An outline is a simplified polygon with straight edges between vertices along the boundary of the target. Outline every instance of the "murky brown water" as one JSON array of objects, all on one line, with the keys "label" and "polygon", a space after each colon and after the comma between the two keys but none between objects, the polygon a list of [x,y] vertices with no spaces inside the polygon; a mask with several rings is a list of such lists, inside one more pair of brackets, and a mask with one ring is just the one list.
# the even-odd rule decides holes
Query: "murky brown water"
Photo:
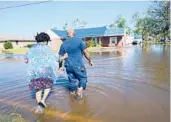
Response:
[{"label": "murky brown water", "polygon": [[154,45],[143,48],[138,46],[127,48],[120,52],[95,53],[93,54],[94,66],[90,68],[87,64],[88,76],[89,77],[87,90],[84,94],[84,98],[82,100],[78,101],[68,95],[67,89],[65,88],[67,81],[63,79],[58,80],[54,86],[52,91],[47,101],[48,107],[45,112],[45,114],[41,116],[37,116],[32,113],[32,111],[36,105],[34,97],[34,93],[31,93],[28,88],[28,84],[26,81],[26,64],[22,63],[21,56],[16,56],[19,58],[5,58],[1,54],[0,63],[0,114],[8,114],[15,110],[16,112],[20,114],[29,122],[169,122],[170,110],[170,75],[169,68],[170,64],[169,60],[170,56],[170,47],[166,46]]}]

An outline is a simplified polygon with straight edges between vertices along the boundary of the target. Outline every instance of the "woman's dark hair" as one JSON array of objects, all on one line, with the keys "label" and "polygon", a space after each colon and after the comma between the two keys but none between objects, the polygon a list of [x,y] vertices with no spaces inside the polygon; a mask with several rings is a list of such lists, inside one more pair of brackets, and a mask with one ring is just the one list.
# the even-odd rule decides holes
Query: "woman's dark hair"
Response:
[{"label": "woman's dark hair", "polygon": [[46,42],[51,41],[49,35],[47,33],[43,32],[39,33],[40,34],[37,33],[36,37],[35,35],[35,40],[38,42]]}]

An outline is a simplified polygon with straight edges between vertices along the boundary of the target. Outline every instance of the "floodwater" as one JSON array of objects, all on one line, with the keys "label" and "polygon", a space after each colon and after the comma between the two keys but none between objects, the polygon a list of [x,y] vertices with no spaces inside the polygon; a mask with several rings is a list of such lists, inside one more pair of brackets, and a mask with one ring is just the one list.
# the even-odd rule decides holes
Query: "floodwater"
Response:
[{"label": "floodwater", "polygon": [[169,70],[170,62],[169,60],[170,56],[170,46],[153,45],[148,47],[135,46],[123,49],[122,51],[99,53],[92,53],[92,57],[94,61],[94,65],[92,68],[86,64],[88,75],[88,84],[87,89],[84,93],[84,98],[81,100],[77,100],[68,94],[66,87],[67,85],[67,81],[65,77],[61,77],[55,83],[52,91],[48,98],[47,103],[48,107],[43,115],[36,115],[32,112],[36,106],[34,92],[31,92],[28,88],[28,84],[26,80],[26,64],[23,63],[23,55],[0,55],[0,114],[6,115],[15,112],[22,115],[23,118],[28,122],[169,122],[170,110],[170,74]]}]

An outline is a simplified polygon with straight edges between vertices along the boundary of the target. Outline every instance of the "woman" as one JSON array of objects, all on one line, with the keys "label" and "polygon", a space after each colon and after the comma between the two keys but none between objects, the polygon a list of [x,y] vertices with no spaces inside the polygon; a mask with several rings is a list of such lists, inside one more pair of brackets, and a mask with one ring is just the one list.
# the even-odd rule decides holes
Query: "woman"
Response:
[{"label": "woman", "polygon": [[[45,107],[46,107],[46,103],[45,102],[48,95],[51,90],[53,83],[56,79],[56,72],[58,68],[58,62],[59,56],[54,53],[48,45],[47,47],[48,42],[50,39],[49,35],[45,33],[41,33],[36,35],[35,39],[37,43],[29,50],[25,57],[25,62],[28,63],[27,73],[28,75],[29,86],[30,90],[36,90],[36,98],[38,106],[35,112],[38,113],[42,113]],[[67,54],[64,55],[64,56],[59,59],[61,60],[65,60],[63,59],[67,58]],[[44,90],[43,98],[42,96],[42,90]]]}]

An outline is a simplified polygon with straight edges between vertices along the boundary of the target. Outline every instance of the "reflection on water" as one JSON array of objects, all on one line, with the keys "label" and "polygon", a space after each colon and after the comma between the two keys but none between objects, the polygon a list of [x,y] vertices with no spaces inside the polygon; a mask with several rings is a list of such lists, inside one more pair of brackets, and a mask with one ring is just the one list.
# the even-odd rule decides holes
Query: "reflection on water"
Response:
[{"label": "reflection on water", "polygon": [[68,82],[65,78],[60,77],[53,86],[53,89],[47,101],[48,107],[46,110],[44,115],[38,116],[34,115],[32,111],[36,105],[34,98],[34,93],[31,93],[28,88],[28,84],[26,81],[26,64],[23,63],[23,55],[0,55],[0,105],[0,114],[8,114],[15,109],[19,113],[27,120],[31,122],[57,122],[55,121],[64,122],[169,122],[169,96],[170,90],[169,88],[170,84],[169,75],[170,77],[169,68],[170,64],[169,60],[170,52],[170,46],[152,45],[154,46],[147,46],[143,47],[139,46],[131,47],[113,52],[109,52],[91,53],[94,61],[94,66],[90,67],[86,64],[88,75],[88,86],[83,99],[79,101],[74,99],[73,97],[69,95],[67,90]]}]

